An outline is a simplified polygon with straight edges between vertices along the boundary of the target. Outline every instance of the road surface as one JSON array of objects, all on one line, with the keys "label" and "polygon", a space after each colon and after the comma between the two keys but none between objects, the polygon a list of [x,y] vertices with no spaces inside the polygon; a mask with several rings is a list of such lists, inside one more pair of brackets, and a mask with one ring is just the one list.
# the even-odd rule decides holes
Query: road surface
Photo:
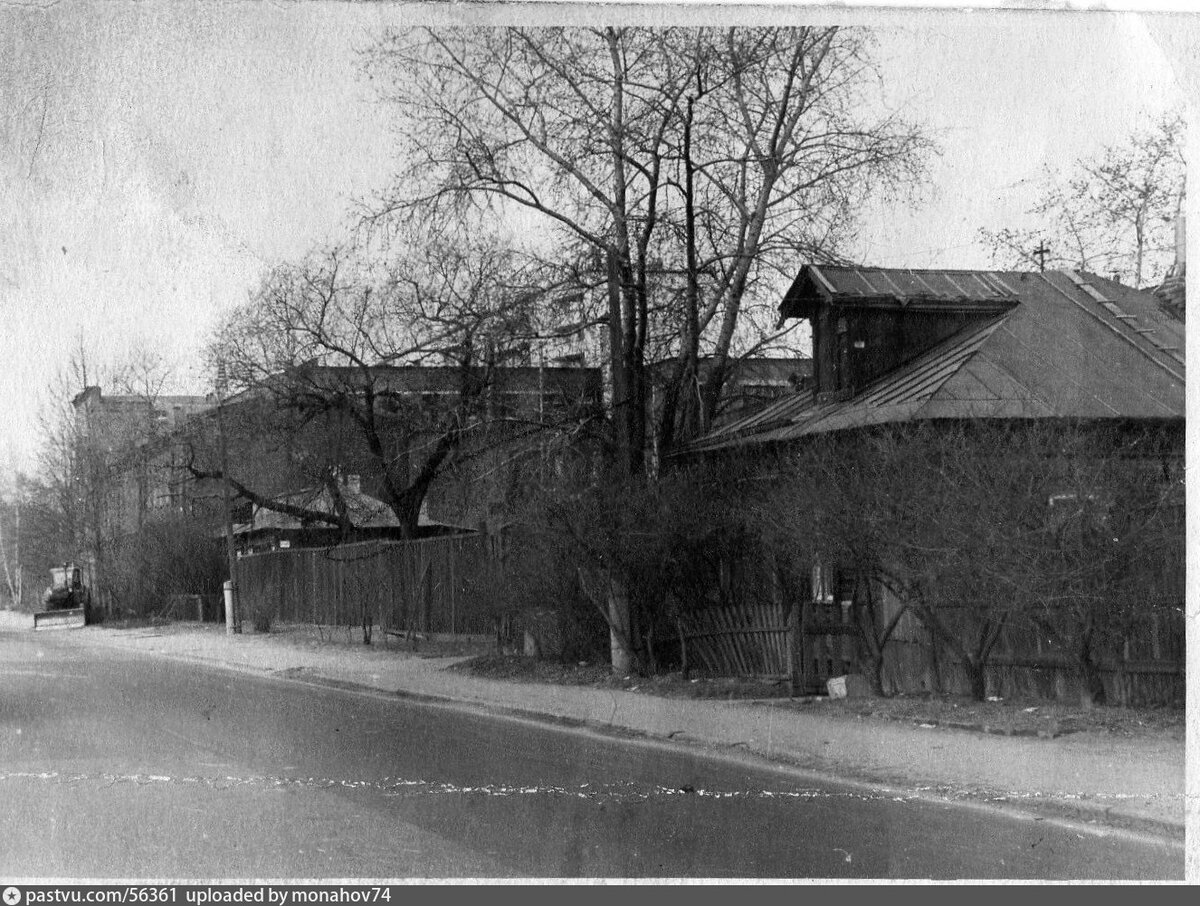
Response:
[{"label": "road surface", "polygon": [[86,630],[67,633],[0,632],[0,878],[236,879],[473,877],[1060,878],[1182,878],[1184,856],[1180,845],[1121,834],[1099,834],[1053,821],[1007,816],[988,809],[894,797],[677,749],[406,701],[387,695],[319,687],[89,645]]}]

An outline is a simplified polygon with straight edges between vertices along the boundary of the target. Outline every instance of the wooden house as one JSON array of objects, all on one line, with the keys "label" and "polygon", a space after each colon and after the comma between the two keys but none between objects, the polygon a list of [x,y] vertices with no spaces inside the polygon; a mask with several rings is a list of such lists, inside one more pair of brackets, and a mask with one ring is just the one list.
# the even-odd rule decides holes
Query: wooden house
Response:
[{"label": "wooden house", "polygon": [[[713,430],[690,445],[687,456],[759,456],[834,434],[852,439],[881,426],[929,426],[998,425],[1080,432],[1102,429],[1130,438],[1129,449],[1142,449],[1178,491],[1181,513],[1185,394],[1184,323],[1153,294],[1093,275],[1071,271],[1023,272],[896,269],[808,265],[802,268],[780,305],[781,319],[803,318],[811,322],[813,341],[813,385]],[[832,628],[822,637],[803,639],[806,684],[816,689],[826,676],[858,669],[852,645]],[[817,574],[807,595],[805,617],[812,626],[841,622],[838,578]],[[1171,675],[1168,685],[1182,689],[1182,630],[1165,653],[1155,641],[1157,660],[1179,663],[1155,668]],[[928,683],[919,670],[901,670],[890,677],[893,690],[915,691]],[[921,629],[914,624],[900,629],[917,641]],[[1179,605],[1182,613],[1182,565],[1178,563]],[[1139,438],[1154,436],[1153,447]]]}]

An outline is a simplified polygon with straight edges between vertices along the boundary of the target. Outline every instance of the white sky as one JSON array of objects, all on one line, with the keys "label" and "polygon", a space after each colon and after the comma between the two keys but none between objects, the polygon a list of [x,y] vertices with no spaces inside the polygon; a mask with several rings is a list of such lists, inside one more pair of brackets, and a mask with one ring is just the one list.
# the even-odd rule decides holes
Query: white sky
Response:
[{"label": "white sky", "polygon": [[[387,23],[431,14],[384,4],[113,3],[0,8],[0,355],[5,365],[0,387],[0,467],[32,467],[41,394],[82,334],[94,362],[122,361],[137,344],[158,348],[180,363],[185,391],[202,392],[196,353],[224,309],[243,299],[264,268],[341,233],[349,203],[383,186],[392,171],[386,115],[358,75],[356,53]],[[1179,102],[1173,68],[1196,56],[1199,19],[1097,14],[898,13],[870,19],[893,29],[880,33],[879,52],[888,100],[933,129],[945,153],[931,168],[936,190],[924,209],[875,211],[863,232],[860,253],[865,263],[894,266],[986,266],[989,262],[973,241],[977,228],[1009,226],[1034,200],[1028,190],[1046,162],[1061,168],[1122,138],[1148,113]],[[657,22],[653,10],[623,8],[603,15]],[[460,6],[437,13],[455,22],[472,14]],[[720,16],[748,21],[753,12],[734,6]],[[834,13],[792,10],[774,14],[830,18]],[[512,10],[483,13],[503,22]]]}]

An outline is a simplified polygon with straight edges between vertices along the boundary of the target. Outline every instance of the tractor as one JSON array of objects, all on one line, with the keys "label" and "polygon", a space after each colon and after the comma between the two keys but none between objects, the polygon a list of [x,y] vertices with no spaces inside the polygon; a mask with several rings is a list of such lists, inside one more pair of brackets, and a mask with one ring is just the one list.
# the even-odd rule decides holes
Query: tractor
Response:
[{"label": "tractor", "polygon": [[42,597],[44,609],[34,614],[34,629],[67,628],[81,628],[87,624],[91,615],[90,591],[83,582],[80,568],[72,562],[50,568],[51,586],[45,590]]}]

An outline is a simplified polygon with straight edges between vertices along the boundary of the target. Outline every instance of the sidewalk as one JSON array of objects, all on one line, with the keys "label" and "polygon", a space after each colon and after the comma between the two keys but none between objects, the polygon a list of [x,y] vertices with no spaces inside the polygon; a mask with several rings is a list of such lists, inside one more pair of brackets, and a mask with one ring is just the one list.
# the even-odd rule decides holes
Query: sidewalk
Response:
[{"label": "sidewalk", "polygon": [[[207,662],[242,671],[288,679],[353,686],[606,732],[699,746],[741,759],[766,759],[841,780],[863,781],[891,795],[975,802],[981,805],[1183,838],[1185,771],[1184,743],[1159,739],[1125,739],[1082,733],[1050,739],[998,736],[954,729],[924,728],[895,721],[838,719],[821,714],[817,704],[811,713],[780,709],[766,702],[671,699],[618,690],[486,680],[444,669],[459,659],[427,657],[392,646],[353,644],[342,630],[334,641],[307,628],[261,634],[226,635],[222,626],[191,624],[125,630],[102,627],[56,632],[54,637],[78,644],[114,646],[156,655]],[[17,628],[10,613],[0,628]]]}]

